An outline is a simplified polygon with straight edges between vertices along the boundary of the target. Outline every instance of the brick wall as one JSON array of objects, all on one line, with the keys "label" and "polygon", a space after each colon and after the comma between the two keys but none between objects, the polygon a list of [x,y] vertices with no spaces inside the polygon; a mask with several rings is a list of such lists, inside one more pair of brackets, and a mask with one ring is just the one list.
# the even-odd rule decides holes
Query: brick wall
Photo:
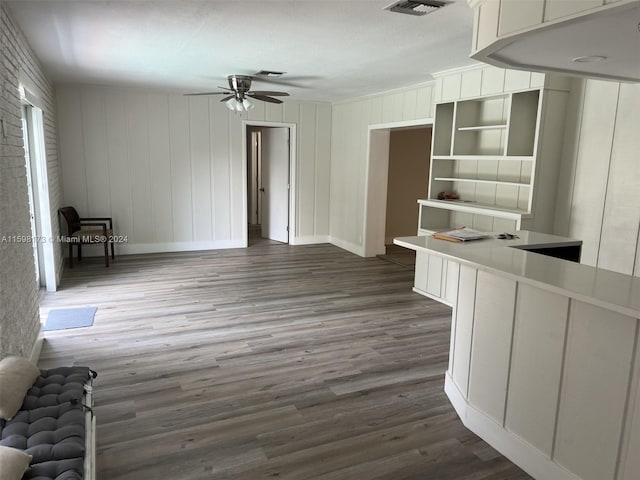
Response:
[{"label": "brick wall", "polygon": [[[50,203],[54,235],[58,234],[57,210],[60,205],[61,195],[56,126],[55,95],[53,85],[47,78],[38,60],[4,4],[0,4],[0,118],[5,130],[0,132],[0,236],[31,235],[22,130],[19,85],[23,79],[39,99],[44,112],[44,121]],[[35,282],[35,273],[32,247],[28,244],[16,244],[5,241],[0,243],[0,359],[8,354],[29,355],[40,331],[39,310],[39,290]],[[62,270],[62,258],[60,245],[55,247],[55,269],[58,279]]]}]

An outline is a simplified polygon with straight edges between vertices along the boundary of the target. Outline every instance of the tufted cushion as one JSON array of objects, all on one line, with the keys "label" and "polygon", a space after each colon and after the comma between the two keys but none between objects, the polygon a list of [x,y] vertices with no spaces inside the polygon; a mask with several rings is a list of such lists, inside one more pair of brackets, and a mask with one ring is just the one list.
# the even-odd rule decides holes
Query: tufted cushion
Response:
[{"label": "tufted cushion", "polygon": [[79,401],[83,398],[84,392],[84,386],[90,378],[91,374],[90,370],[86,367],[61,367],[49,370],[43,370],[40,376],[36,379],[32,388],[27,392],[22,409],[25,410],[48,406],[57,405],[67,402]]},{"label": "tufted cushion", "polygon": [[0,444],[20,449],[33,456],[32,464],[84,456],[85,446],[85,424],[83,408],[79,405],[74,405],[67,403],[58,406],[44,407],[35,410],[21,411],[10,421],[3,426],[0,432]]},{"label": "tufted cushion", "polygon": [[0,480],[20,480],[27,469],[28,468],[31,457],[23,452],[14,448],[0,446]]},{"label": "tufted cushion", "polygon": [[0,419],[0,446],[13,447],[20,450],[33,457],[29,468],[22,478],[24,480],[81,480],[84,476],[85,432],[85,413],[82,404],[85,386],[95,374],[85,367],[62,367],[40,372],[38,377],[31,383],[21,408],[11,420]]},{"label": "tufted cushion", "polygon": [[9,356],[4,358],[0,362],[0,418],[5,419],[9,419],[13,417],[21,407],[26,393],[40,374],[40,370],[34,365],[26,359],[15,356]]},{"label": "tufted cushion", "polygon": [[31,467],[22,478],[22,480],[83,480],[84,462],[83,458],[74,458],[65,460],[46,462],[33,465]]}]

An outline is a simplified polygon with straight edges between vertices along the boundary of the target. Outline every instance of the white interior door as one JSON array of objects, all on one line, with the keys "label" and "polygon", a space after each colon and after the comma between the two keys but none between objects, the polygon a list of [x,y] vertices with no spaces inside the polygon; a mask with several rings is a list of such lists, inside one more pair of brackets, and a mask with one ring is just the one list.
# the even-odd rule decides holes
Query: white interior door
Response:
[{"label": "white interior door", "polygon": [[262,133],[262,180],[261,184],[262,206],[262,237],[285,243],[289,242],[288,222],[289,216],[289,127],[279,127],[277,128],[263,128]]}]

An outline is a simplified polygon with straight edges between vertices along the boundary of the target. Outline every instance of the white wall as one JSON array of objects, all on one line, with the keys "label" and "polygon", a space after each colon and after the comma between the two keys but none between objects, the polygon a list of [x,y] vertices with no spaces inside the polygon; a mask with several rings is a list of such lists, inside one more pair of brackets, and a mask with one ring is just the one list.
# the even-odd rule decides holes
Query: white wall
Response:
[{"label": "white wall", "polygon": [[[373,125],[425,119],[432,117],[433,82],[420,86],[334,104],[333,106],[331,138],[331,201],[330,228],[331,242],[345,249],[364,256],[363,238],[367,175],[368,127]],[[385,212],[380,210],[379,214],[384,217]]]},{"label": "white wall", "polygon": [[570,102],[571,115],[576,119],[570,125],[565,138],[564,159],[559,186],[558,207],[555,224],[556,233],[583,240],[582,263],[628,274],[640,275],[640,244],[638,238],[640,227],[640,84],[631,84],[593,80],[574,80]]},{"label": "white wall", "polygon": [[[330,233],[332,243],[360,255],[364,255],[363,236],[366,188],[368,127],[373,125],[433,118],[434,103],[541,87],[545,85],[545,74],[507,70],[489,66],[479,66],[457,70],[453,70],[437,76],[435,81],[416,87],[334,104],[332,117],[331,220]],[[455,221],[492,231],[494,224],[488,225],[485,218],[476,217],[469,219],[460,218]]]},{"label": "white wall", "polygon": [[[61,196],[59,185],[54,89],[31,48],[4,5],[0,4],[0,114],[6,134],[0,136],[0,236],[31,236],[31,231],[21,117],[20,85],[25,86],[43,109],[49,196],[54,236],[58,234],[57,210]],[[0,358],[9,354],[29,356],[40,329],[38,301],[39,291],[36,284],[32,245],[28,243],[21,244],[2,242],[0,247]],[[60,277],[62,270],[60,247],[57,243],[54,247],[56,276]]]},{"label": "white wall", "polygon": [[74,205],[83,216],[112,216],[117,235],[128,235],[128,242],[115,246],[120,253],[135,253],[240,247],[244,245],[243,214],[243,163],[242,145],[244,137],[242,120],[297,123],[297,217],[293,243],[327,241],[329,218],[330,134],[331,108],[330,104],[287,101],[280,106],[256,102],[256,108],[242,115],[231,112],[215,97],[192,97],[144,90],[89,86],[66,85],[58,88],[57,101],[65,204]]}]

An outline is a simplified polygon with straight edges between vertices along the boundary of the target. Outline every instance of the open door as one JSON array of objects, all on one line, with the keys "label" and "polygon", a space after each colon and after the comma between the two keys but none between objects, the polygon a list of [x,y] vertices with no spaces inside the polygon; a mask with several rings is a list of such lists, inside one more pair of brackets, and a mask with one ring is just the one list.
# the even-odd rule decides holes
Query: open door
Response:
[{"label": "open door", "polygon": [[263,128],[262,133],[262,178],[260,191],[262,196],[262,237],[289,244],[289,128],[285,127],[277,128]]}]

